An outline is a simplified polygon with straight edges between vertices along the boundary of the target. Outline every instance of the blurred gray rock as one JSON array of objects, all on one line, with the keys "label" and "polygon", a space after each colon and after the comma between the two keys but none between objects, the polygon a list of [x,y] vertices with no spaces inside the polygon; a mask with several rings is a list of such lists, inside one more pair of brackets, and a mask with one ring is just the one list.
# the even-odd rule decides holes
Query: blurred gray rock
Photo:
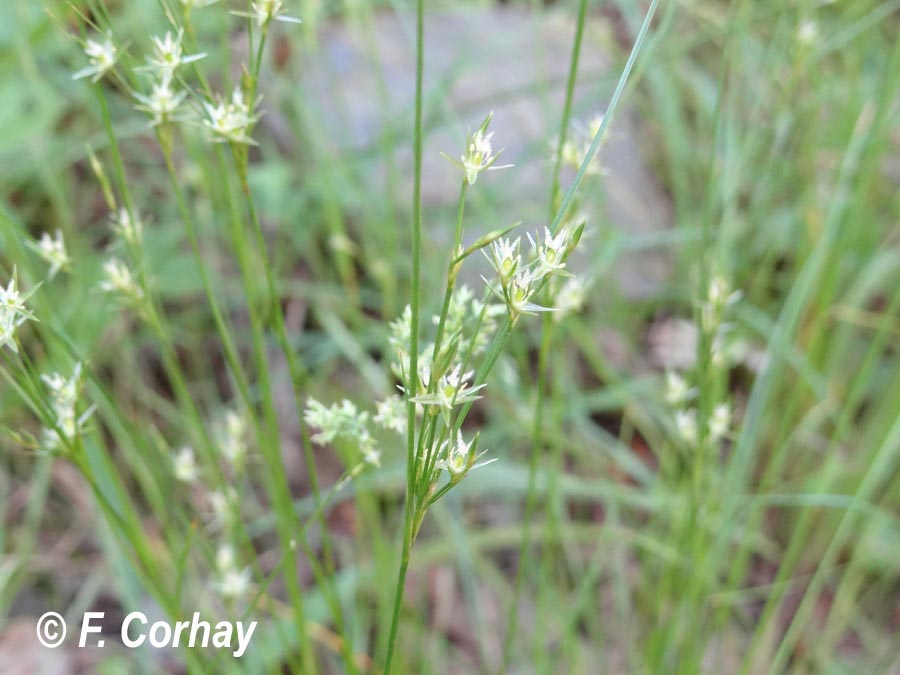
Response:
[{"label": "blurred gray rock", "polygon": [[[451,227],[435,227],[435,212],[452,215],[460,184],[459,169],[440,156],[441,150],[456,158],[461,153],[467,134],[493,109],[494,148],[505,148],[501,163],[514,163],[516,168],[483,174],[470,194],[473,211],[485,231],[521,220],[532,231],[547,223],[552,147],[558,132],[574,29],[574,16],[558,11],[536,15],[517,9],[465,9],[425,16],[425,124],[423,197],[426,205],[426,239],[437,247],[449,241]],[[363,173],[367,191],[380,196],[387,188],[386,173],[392,164],[396,178],[394,203],[408,204],[411,190],[414,81],[414,16],[379,13],[372,27],[364,29],[337,22],[324,28],[315,54],[306,57],[303,83],[309,113],[324,137],[318,140],[333,157],[370,157]],[[595,231],[609,227],[630,235],[648,235],[668,227],[671,217],[666,197],[641,158],[637,142],[641,124],[624,104],[610,126],[610,135],[600,154],[606,176],[588,178],[582,185]],[[604,109],[618,76],[603,45],[609,43],[605,19],[594,14],[585,29],[573,117],[584,123]],[[666,276],[665,258],[658,252],[619,255],[612,271],[622,294],[629,298],[647,297],[659,289]],[[588,267],[603,254],[596,248],[607,238],[598,235],[586,241]],[[563,171],[563,190],[575,172]],[[384,147],[394,148],[388,157],[380,150]]]}]

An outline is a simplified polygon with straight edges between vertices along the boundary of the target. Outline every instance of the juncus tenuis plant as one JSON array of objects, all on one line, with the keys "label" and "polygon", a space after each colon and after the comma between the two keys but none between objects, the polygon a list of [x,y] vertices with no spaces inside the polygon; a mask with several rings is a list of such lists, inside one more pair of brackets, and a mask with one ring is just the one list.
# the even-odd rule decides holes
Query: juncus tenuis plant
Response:
[{"label": "juncus tenuis plant", "polygon": [[[2,91],[0,230],[0,428],[0,546],[0,663],[31,655],[16,635],[40,600],[70,622],[67,643],[53,655],[101,672],[136,659],[150,672],[363,672],[882,672],[894,670],[900,390],[897,383],[896,93],[900,88],[900,55],[892,2],[663,2],[650,24],[658,3],[529,3],[321,2],[314,0],[11,0],[0,4]],[[163,620],[260,621],[248,650],[239,657],[214,647],[130,650],[111,626],[133,609]],[[106,608],[105,648],[75,650],[79,614]],[[403,50],[415,41],[417,97],[407,102]],[[614,92],[605,68],[637,41]]]}]

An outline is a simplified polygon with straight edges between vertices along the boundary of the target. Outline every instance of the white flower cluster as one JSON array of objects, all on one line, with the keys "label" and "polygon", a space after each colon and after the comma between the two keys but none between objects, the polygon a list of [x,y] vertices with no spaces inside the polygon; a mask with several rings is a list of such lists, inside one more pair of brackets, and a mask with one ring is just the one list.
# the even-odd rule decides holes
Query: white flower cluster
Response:
[{"label": "white flower cluster", "polygon": [[[439,372],[433,368],[435,344],[427,343],[420,354],[418,362],[418,391],[409,400],[415,403],[419,414],[429,411],[435,415],[441,414],[447,427],[451,426],[453,409],[481,398],[480,393],[486,384],[473,384],[474,370],[464,370],[462,358],[481,352],[496,327],[495,317],[505,309],[500,305],[485,304],[475,299],[467,287],[461,286],[452,297],[446,318],[445,333],[451,335],[446,349],[442,349],[437,361],[445,365]],[[476,464],[477,437],[468,443],[464,439],[461,432],[457,430],[455,438],[435,442],[436,448],[424,448],[418,459],[422,463],[425,458],[433,455],[433,466],[438,472],[446,470],[452,483],[458,482],[472,469],[489,463]],[[411,313],[408,305],[400,318],[391,323],[390,343],[398,356],[391,369],[402,383],[408,383]],[[393,397],[378,404],[376,422],[399,433],[405,433],[407,428],[406,405],[402,397]],[[406,385],[402,384],[397,386],[405,395]],[[436,324],[440,317],[434,317]]]},{"label": "white flower cluster", "polygon": [[169,73],[161,77],[159,81],[152,84],[149,95],[133,94],[139,103],[136,108],[151,115],[151,126],[156,126],[166,123],[175,119],[175,113],[187,95],[186,91],[176,92],[173,88],[172,78]]},{"label": "white flower cluster", "polygon": [[55,236],[51,236],[48,232],[44,232],[37,243],[29,241],[28,244],[49,266],[48,277],[51,281],[61,269],[65,269],[71,261],[67,254],[62,232],[61,230],[57,230]]},{"label": "white flower cluster", "polygon": [[244,416],[233,409],[226,412],[217,437],[220,452],[231,467],[236,470],[240,470],[243,466],[247,455],[248,449],[246,438],[247,432],[247,423]]},{"label": "white flower cluster", "polygon": [[[243,468],[248,453],[247,430],[247,422],[245,417],[234,409],[225,412],[220,421],[215,425],[214,440],[219,453],[230,467],[237,471]],[[175,455],[173,459],[173,472],[177,480],[187,483],[195,483],[200,480],[200,472],[193,449],[189,446],[183,446]]]},{"label": "white flower cluster", "polygon": [[565,315],[579,312],[584,305],[587,297],[588,283],[578,277],[573,276],[564,281],[554,295],[554,306],[557,311],[554,314],[554,319],[558,321],[562,319]]},{"label": "white flower cluster", "polygon": [[376,403],[376,414],[373,419],[374,422],[384,429],[393,431],[402,436],[406,434],[407,430],[407,414],[406,405],[401,397],[394,395]]},{"label": "white flower cluster", "polygon": [[219,578],[214,586],[218,593],[224,598],[232,600],[242,597],[250,590],[252,575],[249,567],[238,568],[234,550],[229,544],[221,544],[217,551],[216,558],[216,570]]},{"label": "white flower cluster", "polygon": [[93,405],[79,416],[76,410],[81,387],[82,375],[82,365],[78,362],[74,367],[72,376],[68,379],[58,373],[43,375],[42,379],[50,392],[50,404],[54,417],[54,425],[43,430],[43,445],[46,450],[51,451],[58,450],[71,443],[74,438],[81,432],[94,410]]},{"label": "white flower cluster", "polygon": [[107,34],[104,40],[100,41],[89,39],[84,42],[83,50],[89,61],[89,65],[73,74],[72,79],[81,79],[89,76],[92,82],[97,82],[113,69],[118,58],[118,50],[113,42],[111,34]]},{"label": "white flower cluster", "polygon": [[451,482],[458,482],[471,470],[482,467],[497,461],[497,458],[476,464],[478,459],[486,453],[486,449],[480,453],[476,451],[478,438],[477,433],[473,440],[466,443],[461,432],[457,432],[456,440],[451,443],[450,439],[444,441],[439,449],[438,456],[435,466],[439,469],[445,470],[449,473]]},{"label": "white flower cluster", "polygon": [[196,483],[199,479],[199,471],[193,449],[188,446],[185,446],[178,450],[173,460],[173,472],[177,480],[187,483]]},{"label": "white flower cluster", "polygon": [[100,284],[101,290],[120,295],[125,300],[138,305],[144,298],[143,290],[127,266],[121,259],[111,258],[105,262],[103,267],[104,279]]},{"label": "white flower cluster", "polygon": [[215,490],[210,492],[208,496],[212,517],[209,523],[211,527],[216,528],[220,526],[228,526],[232,524],[237,512],[238,497],[236,492],[233,487],[228,486],[222,491]]},{"label": "white flower cluster", "polygon": [[304,414],[304,419],[307,424],[321,430],[312,436],[313,441],[321,445],[327,445],[339,440],[353,444],[361,454],[365,462],[375,466],[380,465],[380,452],[376,447],[368,427],[369,413],[358,410],[355,404],[345,399],[339,404],[326,406],[314,398],[309,397]]},{"label": "white flower cluster", "polygon": [[118,238],[129,246],[133,247],[137,246],[141,243],[143,226],[140,216],[137,212],[131,215],[127,209],[123,208],[111,215],[110,219],[114,233]]},{"label": "white flower cluster", "polygon": [[[685,446],[691,448],[695,447],[699,440],[698,417],[697,409],[689,404],[697,396],[697,388],[689,386],[683,377],[671,371],[666,373],[666,380],[664,390],[664,397],[667,403],[674,411],[673,421],[678,437]],[[732,410],[729,402],[721,402],[714,406],[712,413],[707,421],[707,439],[712,446],[718,445],[730,430],[732,415]]]},{"label": "white flower cluster", "polygon": [[444,414],[448,421],[450,412],[456,406],[471,402],[480,398],[478,392],[487,385],[483,384],[475,386],[469,384],[474,375],[474,371],[461,372],[462,364],[456,364],[454,368],[440,377],[437,382],[436,391],[432,393],[420,394],[410,399],[414,402],[427,406],[436,406],[438,411]]},{"label": "white flower cluster", "polygon": [[15,340],[17,329],[28,320],[36,320],[32,312],[26,307],[25,302],[28,296],[23,296],[18,289],[15,270],[6,288],[0,287],[0,348],[7,347],[13,352],[18,353],[18,346]]},{"label": "white flower cluster", "polygon": [[249,134],[258,118],[253,111],[255,104],[246,102],[241,87],[234,87],[230,101],[220,101],[215,105],[204,101],[204,107],[208,116],[203,123],[212,133],[214,141],[249,145],[254,145],[255,143]]},{"label": "white flower cluster", "polygon": [[133,94],[140,104],[135,107],[151,115],[151,126],[157,126],[176,119],[176,111],[187,96],[187,91],[177,91],[175,87],[175,73],[178,68],[206,57],[205,53],[185,55],[182,47],[183,31],[179,30],[175,35],[168,31],[163,37],[152,36],[152,52],[147,58],[147,64],[143,69],[150,71],[155,77],[149,94]]},{"label": "white flower cluster", "polygon": [[[454,407],[477,399],[475,395],[483,386],[472,387],[468,384],[474,373],[464,369],[462,359],[475,357],[482,353],[496,330],[498,317],[505,312],[505,306],[494,303],[485,303],[475,297],[470,288],[463,284],[453,292],[449,304],[443,333],[449,337],[444,340],[436,362],[443,365],[435,375],[438,379],[435,387],[430,388],[432,374],[435,344],[428,341],[421,346],[418,358],[418,390],[414,392],[412,400],[417,403],[420,413],[423,405],[436,406],[435,412],[442,408],[446,413]],[[406,306],[401,316],[389,324],[390,331],[389,342],[396,356],[390,369],[402,384],[409,381],[411,313],[411,308]],[[433,325],[439,325],[440,317],[436,315],[432,317]],[[406,393],[405,386],[400,385],[400,392]]]},{"label": "white flower cluster", "polygon": [[512,165],[494,165],[502,151],[494,152],[491,141],[493,132],[486,132],[494,113],[490,113],[476,131],[470,135],[466,145],[466,150],[460,157],[459,161],[444,153],[440,154],[463,170],[465,183],[473,186],[482,172],[512,167]]},{"label": "white flower cluster", "polygon": [[[489,289],[506,304],[510,317],[514,321],[521,315],[531,315],[541,312],[555,311],[557,309],[536,304],[532,300],[545,281],[555,277],[572,277],[565,269],[566,260],[580,238],[585,224],[582,220],[574,229],[567,224],[554,234],[546,227],[542,241],[536,241],[531,235],[527,235],[531,248],[529,261],[524,262],[520,250],[521,238],[513,240],[501,238],[492,243],[489,252],[484,253],[497,275],[497,285],[488,282]],[[583,301],[585,288],[581,282],[575,282],[563,287],[565,291],[561,298],[562,289],[555,295],[564,301],[566,309],[570,311],[579,308]]]},{"label": "white flower cluster", "polygon": [[700,308],[701,327],[708,335],[716,337],[723,327],[726,310],[731,305],[740,299],[741,295],[740,291],[733,291],[727,279],[717,271],[711,275],[707,289],[707,295]]}]

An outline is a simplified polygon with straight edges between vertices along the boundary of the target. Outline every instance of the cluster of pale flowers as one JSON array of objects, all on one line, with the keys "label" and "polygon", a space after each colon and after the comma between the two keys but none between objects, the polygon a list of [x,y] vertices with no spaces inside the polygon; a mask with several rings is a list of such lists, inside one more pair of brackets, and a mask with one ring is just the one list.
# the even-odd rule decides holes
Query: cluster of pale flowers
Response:
[{"label": "cluster of pale flowers", "polygon": [[380,466],[380,453],[371,434],[369,426],[369,412],[360,411],[354,403],[346,399],[337,404],[326,406],[314,398],[308,398],[303,419],[310,426],[320,430],[310,438],[319,445],[328,445],[338,442],[347,443],[358,450],[364,462],[374,466]]},{"label": "cluster of pale flowers", "polygon": [[68,256],[62,231],[58,229],[53,237],[49,232],[44,232],[41,237],[37,242],[28,241],[27,244],[31,248],[48,264],[48,279],[52,280],[58,272],[67,268],[71,261],[70,257]]},{"label": "cluster of pale flowers", "polygon": [[[493,242],[485,255],[496,273],[496,283],[487,282],[490,291],[505,303],[511,320],[516,321],[520,315],[529,315],[560,310],[571,311],[579,309],[584,300],[585,284],[565,270],[566,260],[579,241],[585,226],[584,219],[568,220],[555,234],[545,227],[543,238],[537,240],[528,233],[527,238],[531,247],[530,255],[523,259],[521,251],[521,238],[511,239],[501,238]],[[566,277],[568,282],[558,287],[553,299],[560,299],[560,307],[548,307],[537,304],[532,300],[546,282],[555,277]]]},{"label": "cluster of pale flowers", "polygon": [[[146,64],[137,70],[150,73],[152,79],[146,92],[133,92],[137,109],[149,115],[153,127],[189,118],[180,112],[190,92],[185,87],[184,79],[177,74],[180,68],[206,57],[205,53],[185,54],[183,46],[184,29],[179,29],[175,32],[166,32],[164,36],[151,36],[151,52],[146,58]],[[210,133],[214,141],[246,145],[255,144],[250,134],[259,117],[255,110],[259,100],[248,100],[240,86],[236,86],[229,97],[218,96],[211,100],[202,100],[203,125]],[[110,32],[100,37],[85,39],[83,49],[90,65],[72,74],[74,79],[90,77],[94,83],[111,73],[122,55]],[[285,15],[282,0],[258,0],[251,3],[250,12],[231,12],[254,21],[261,30],[266,30],[272,21],[299,23],[299,19]],[[213,4],[216,0],[181,0],[186,11]]]},{"label": "cluster of pale flowers", "polygon": [[238,565],[234,549],[231,545],[226,543],[220,545],[217,551],[215,560],[218,579],[214,584],[214,588],[224,598],[232,600],[245,596],[251,588],[252,573],[249,567],[242,567]]},{"label": "cluster of pale flowers", "polygon": [[94,410],[94,406],[89,407],[84,413],[78,415],[77,408],[82,382],[82,364],[77,362],[69,379],[58,373],[52,373],[41,377],[47,387],[50,397],[50,405],[53,415],[52,425],[44,428],[42,436],[42,445],[46,451],[56,451],[69,447],[72,442],[83,429]]},{"label": "cluster of pale flowers", "polygon": [[[554,311],[558,316],[581,309],[588,284],[566,271],[566,260],[581,238],[586,220],[579,215],[563,222],[556,233],[545,227],[542,235],[526,235],[531,248],[528,254],[521,253],[521,238],[492,237],[485,254],[496,274],[496,283],[486,281],[489,293],[482,301],[465,284],[453,288],[445,316],[439,353],[434,342],[422,344],[417,353],[417,378],[410,378],[412,313],[408,305],[399,317],[389,324],[389,343],[395,355],[390,368],[399,383],[400,396],[394,395],[377,402],[373,421],[382,428],[403,436],[408,431],[407,402],[413,404],[418,419],[427,415],[442,416],[446,431],[435,440],[436,447],[419,449],[439,471],[448,471],[451,484],[460,480],[471,470],[489,462],[478,463],[477,435],[468,442],[454,421],[454,410],[481,398],[485,384],[474,382],[475,371],[468,367],[487,347],[496,331],[498,320],[506,314],[513,323],[522,315]],[[321,431],[312,437],[317,443],[326,444],[340,438],[355,443],[367,457],[374,447],[368,424],[370,415],[346,400],[331,407],[309,398],[306,413],[306,422]],[[461,169],[465,185],[474,185],[480,173],[507,167],[495,164],[500,152],[494,152],[491,142],[492,132],[487,131],[492,116],[488,115],[480,127],[470,135],[460,160],[443,155]],[[556,307],[538,305],[534,299],[543,289]],[[416,391],[406,391],[411,379],[416,381]],[[455,269],[451,264],[450,283],[455,281]],[[433,323],[440,326],[441,316],[433,316]],[[492,296],[501,302],[488,302]]]},{"label": "cluster of pale flowers", "polygon": [[[48,452],[60,451],[70,447],[71,443],[84,427],[94,410],[93,406],[80,415],[76,412],[82,378],[82,365],[78,362],[74,367],[73,374],[68,379],[57,372],[40,376],[49,391],[49,410],[52,416],[42,432],[41,446]],[[15,353],[19,351],[16,336],[17,329],[27,321],[38,321],[26,304],[31,293],[23,294],[18,287],[17,276],[14,268],[12,277],[5,288],[0,285],[0,348],[8,348]],[[60,270],[67,266],[69,262],[61,232],[57,231],[55,238],[45,233],[38,242],[28,243],[50,266],[48,275],[51,279]]]},{"label": "cluster of pale flowers", "polygon": [[144,297],[144,291],[125,262],[117,258],[109,258],[103,265],[104,278],[100,283],[100,289],[106,292],[117,294],[123,299],[136,305],[140,304]]},{"label": "cluster of pale flowers", "polygon": [[[223,530],[222,536],[226,539],[219,545],[215,568],[216,579],[211,585],[223,598],[232,600],[245,596],[251,585],[251,572],[249,568],[238,566],[235,561],[234,549],[227,540],[228,529],[238,515],[239,505],[236,492],[230,485],[221,490],[207,489],[203,482],[203,476],[193,449],[189,446],[183,446],[172,457],[172,468],[175,478],[184,483],[201,487],[206,496],[210,511],[207,525],[212,530]],[[216,448],[230,470],[236,474],[242,471],[245,465],[248,452],[247,432],[247,417],[235,409],[228,409],[213,426],[212,437]]]},{"label": "cluster of pale flowers", "polygon": [[[248,431],[246,417],[235,409],[228,409],[217,423],[213,424],[213,440],[216,447],[230,469],[235,472],[240,472],[244,467],[248,451],[247,435]],[[197,483],[202,482],[200,472],[193,449],[189,446],[184,446],[175,455],[173,459],[173,471],[176,478],[180,481],[187,483]]]},{"label": "cluster of pale flowers", "polygon": [[176,34],[168,32],[162,37],[151,36],[152,52],[146,57],[147,65],[141,69],[149,72],[153,78],[149,94],[134,93],[134,97],[139,103],[136,107],[150,115],[152,127],[177,119],[177,111],[188,94],[187,90],[176,90],[176,72],[180,67],[206,57],[205,53],[189,55],[184,54],[182,45],[183,31],[179,30]]},{"label": "cluster of pale flowers", "polygon": [[[697,388],[689,386],[683,377],[674,371],[666,372],[665,393],[665,400],[673,410],[673,419],[678,438],[687,448],[695,448],[699,440],[697,410],[691,403],[697,394]],[[732,411],[730,403],[726,402],[720,402],[715,405],[707,424],[707,436],[711,445],[715,446],[725,437],[731,427]]]},{"label": "cluster of pale flowers", "polygon": [[466,145],[466,150],[458,160],[442,152],[442,156],[463,170],[465,182],[470,186],[475,184],[479,175],[483,172],[512,167],[514,165],[495,165],[503,149],[494,152],[491,140],[493,133],[487,131],[493,115],[492,111],[476,131],[470,135]]},{"label": "cluster of pale flowers", "polygon": [[143,225],[140,216],[136,211],[134,214],[129,213],[128,209],[123,208],[110,215],[110,221],[113,232],[119,240],[128,247],[136,247],[140,245],[142,240]]},{"label": "cluster of pale flowers", "polygon": [[249,134],[253,126],[258,120],[258,116],[253,113],[257,102],[247,102],[240,87],[235,87],[229,100],[220,100],[214,105],[208,102],[203,103],[207,116],[202,123],[211,131],[214,141],[250,145],[256,144]]},{"label": "cluster of pale flowers", "polygon": [[[710,338],[711,362],[714,367],[719,367],[724,363],[725,355],[723,347],[724,334],[730,326],[725,321],[726,309],[740,298],[740,293],[731,290],[728,281],[719,272],[711,275],[706,295],[700,306],[701,327]],[[698,418],[698,411],[691,403],[698,393],[697,387],[690,387],[682,376],[671,370],[667,374],[664,392],[667,404],[673,409],[675,431],[686,447],[695,447],[699,441]],[[724,401],[715,405],[707,422],[707,438],[714,447],[728,434],[732,424],[733,411],[730,402]]]},{"label": "cluster of pale flowers", "polygon": [[84,54],[88,57],[89,66],[77,71],[72,76],[73,80],[90,77],[92,82],[97,82],[107,74],[112,71],[119,57],[119,52],[110,32],[99,40],[88,38],[83,45]]},{"label": "cluster of pale flowers", "polygon": [[[99,284],[100,290],[118,297],[123,303],[139,309],[145,298],[145,293],[142,284],[122,258],[113,255],[104,262],[102,270],[103,276]],[[135,252],[141,245],[143,226],[138,212],[130,213],[127,209],[123,208],[111,214],[109,220],[112,231],[116,238],[112,248],[118,248],[123,246],[130,251]]]},{"label": "cluster of pale flowers", "polygon": [[725,314],[728,307],[738,301],[741,297],[741,292],[732,290],[727,279],[720,272],[713,272],[710,277],[706,295],[700,306],[701,329],[713,338],[722,338],[724,332],[728,330],[729,325],[725,323]]},{"label": "cluster of pale flowers", "polygon": [[21,325],[30,320],[36,320],[34,315],[25,304],[28,296],[21,293],[18,287],[15,268],[6,288],[0,285],[0,348],[7,347],[12,351],[18,353],[18,346],[16,340],[16,332]]},{"label": "cluster of pale flowers", "polygon": [[[451,361],[445,370],[436,374],[437,381],[431,384],[435,343],[426,343],[419,349],[417,391],[408,399],[416,405],[417,414],[422,417],[428,410],[442,415],[449,424],[452,409],[477,399],[484,385],[472,385],[473,371],[464,369],[461,359],[465,353],[475,357],[483,352],[496,328],[497,317],[504,311],[503,306],[478,300],[467,286],[462,285],[452,294],[445,321],[445,334],[453,336],[447,349],[441,349],[440,362]],[[341,440],[359,449],[364,461],[377,465],[380,456],[369,423],[371,419],[378,427],[402,437],[406,435],[408,426],[406,388],[398,384],[401,395],[391,395],[376,403],[376,414],[372,417],[347,399],[328,407],[313,398],[307,399],[305,422],[318,430],[311,439],[322,446]],[[436,468],[448,471],[452,480],[457,480],[476,465],[476,438],[467,442],[458,430],[455,438],[442,441],[437,450]],[[407,382],[410,363],[411,308],[406,306],[400,317],[389,324],[388,342],[394,353],[391,370],[400,382]],[[434,324],[439,322],[440,316],[433,316]]]}]

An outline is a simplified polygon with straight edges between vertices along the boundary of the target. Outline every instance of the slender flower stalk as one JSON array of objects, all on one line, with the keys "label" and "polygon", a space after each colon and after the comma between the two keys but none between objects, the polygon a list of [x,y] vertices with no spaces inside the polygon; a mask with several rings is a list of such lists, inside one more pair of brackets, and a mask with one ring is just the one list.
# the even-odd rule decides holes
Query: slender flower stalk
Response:
[{"label": "slender flower stalk", "polygon": [[[421,232],[421,208],[423,109],[424,36],[424,0],[416,0],[416,73],[414,127],[414,173],[412,211],[412,267],[410,355],[409,381],[406,385],[406,392],[418,392],[419,285],[420,281]],[[394,602],[385,658],[384,675],[390,675],[392,667],[395,644],[398,629],[405,582],[413,540],[415,479],[416,475],[415,452],[416,439],[415,434],[416,405],[408,395],[407,412],[407,451],[406,466],[407,472],[403,540],[396,584]]]}]

